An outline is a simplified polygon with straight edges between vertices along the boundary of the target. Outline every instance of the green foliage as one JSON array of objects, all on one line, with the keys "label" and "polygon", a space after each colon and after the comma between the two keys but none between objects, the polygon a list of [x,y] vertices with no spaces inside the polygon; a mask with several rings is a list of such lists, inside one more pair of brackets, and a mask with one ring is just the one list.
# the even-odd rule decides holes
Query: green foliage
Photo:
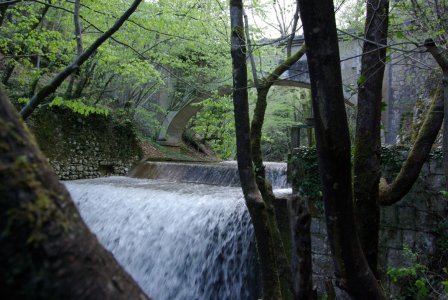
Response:
[{"label": "green foliage", "polygon": [[[152,135],[159,128],[161,119],[171,107],[180,106],[198,96],[205,90],[212,90],[229,81],[230,65],[228,46],[228,13],[225,0],[201,2],[193,0],[144,1],[128,22],[110,39],[103,44],[98,50],[80,69],[78,74],[69,78],[60,86],[51,105],[65,106],[81,114],[107,114],[109,110],[126,109],[141,123],[147,124],[141,131],[149,132],[146,127],[153,126]],[[23,103],[75,58],[77,54],[73,20],[73,2],[57,0],[49,7],[39,3],[23,1],[10,6],[7,11],[0,39],[0,51],[3,63],[0,67],[4,77],[14,67],[11,78],[7,83],[7,89],[13,103]],[[110,27],[129,5],[129,1],[88,0],[81,3],[81,14],[83,49],[87,48],[99,35]]]},{"label": "green foliage", "polygon": [[419,262],[418,254],[408,247],[405,247],[402,254],[411,261],[411,265],[404,267],[389,267],[387,273],[387,274],[391,281],[391,283],[399,287],[400,295],[395,299],[399,300],[412,299],[425,299],[442,296],[448,296],[447,283],[447,276],[448,274],[446,268],[442,268],[445,274],[437,274],[432,271],[426,266],[420,263]]},{"label": "green foliage", "polygon": [[364,84],[367,78],[366,76],[362,74],[362,76],[361,74],[357,81],[357,84],[360,85]]},{"label": "green foliage", "polygon": [[[305,119],[310,116],[311,102],[309,90],[305,89],[295,89],[273,86],[270,91],[267,99],[268,103],[262,133],[262,150],[265,161],[286,161],[290,146],[290,130],[291,126],[305,123]],[[251,95],[251,103],[255,102],[255,95]],[[301,138],[304,140],[305,136]]]},{"label": "green foliage", "polygon": [[61,107],[66,107],[73,111],[74,112],[82,115],[87,116],[91,114],[105,115],[106,116],[109,114],[110,110],[106,108],[89,106],[80,100],[65,100],[61,97],[55,97],[49,104],[50,107],[54,106]]},{"label": "green foliage", "polygon": [[190,127],[200,138],[202,143],[206,143],[211,146],[214,151],[220,158],[225,159],[233,158],[236,152],[235,127],[233,113],[233,104],[229,97],[214,97],[198,103],[197,105],[203,108],[201,110],[190,122]]},{"label": "green foliage", "polygon": [[439,192],[442,193],[440,194],[446,198],[448,198],[448,191],[443,190]]},{"label": "green foliage", "polygon": [[293,187],[299,189],[295,192],[299,193],[303,196],[308,197],[313,208],[317,209],[318,214],[323,212],[322,194],[318,166],[317,152],[315,148],[300,147],[302,148],[295,149],[289,162],[290,167],[292,173],[289,175],[291,179]]},{"label": "green foliage", "polygon": [[391,279],[392,283],[397,284],[401,287],[401,295],[397,298],[402,299],[422,299],[428,295],[430,291],[429,289],[429,285],[426,279],[422,274],[426,269],[426,267],[419,264],[415,264],[414,266],[408,267],[395,268],[391,267],[388,269],[387,274]]}]

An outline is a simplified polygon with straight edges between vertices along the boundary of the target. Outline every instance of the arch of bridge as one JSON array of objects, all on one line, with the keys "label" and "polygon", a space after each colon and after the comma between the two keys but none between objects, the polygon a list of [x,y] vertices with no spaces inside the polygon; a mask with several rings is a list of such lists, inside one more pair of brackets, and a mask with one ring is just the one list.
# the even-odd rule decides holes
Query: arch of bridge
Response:
[{"label": "arch of bridge", "polygon": [[[192,100],[180,109],[175,111],[170,111],[165,118],[161,127],[158,138],[158,142],[163,145],[172,146],[180,146],[182,142],[182,135],[189,121],[197,112],[201,110],[201,106],[193,105],[202,101],[210,97],[211,93]],[[276,82],[274,85],[278,86],[310,88],[310,82],[293,80],[283,79]],[[230,87],[223,87],[218,90],[218,95],[229,95],[232,91]]]}]

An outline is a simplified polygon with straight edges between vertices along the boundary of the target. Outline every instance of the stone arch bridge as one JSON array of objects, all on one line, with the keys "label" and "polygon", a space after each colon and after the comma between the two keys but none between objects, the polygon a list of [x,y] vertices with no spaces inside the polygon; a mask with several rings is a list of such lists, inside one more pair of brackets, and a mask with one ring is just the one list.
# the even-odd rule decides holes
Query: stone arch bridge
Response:
[{"label": "stone arch bridge", "polygon": [[[180,146],[182,142],[182,135],[189,121],[201,108],[200,106],[194,105],[209,98],[213,95],[212,92],[205,92],[203,95],[192,100],[185,105],[181,109],[174,111],[169,111],[162,124],[158,137],[158,142],[163,145],[170,146]],[[307,70],[303,70],[304,65],[307,69],[306,62],[297,64],[285,73],[281,79],[277,81],[274,85],[279,86],[306,88],[310,88],[309,78]],[[232,86],[223,86],[214,91],[217,95],[221,96],[230,95],[232,92]]]}]

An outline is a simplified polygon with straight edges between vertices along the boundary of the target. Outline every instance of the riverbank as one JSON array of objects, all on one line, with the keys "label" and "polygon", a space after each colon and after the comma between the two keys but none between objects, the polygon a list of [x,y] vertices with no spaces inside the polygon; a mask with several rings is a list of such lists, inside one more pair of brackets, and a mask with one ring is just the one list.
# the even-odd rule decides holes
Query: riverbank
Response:
[{"label": "riverbank", "polygon": [[67,109],[53,108],[46,108],[36,112],[27,123],[36,138],[38,144],[56,173],[61,180],[85,179],[116,175],[127,175],[130,170],[140,162],[145,160],[158,161],[216,162],[220,160],[211,154],[189,146],[185,144],[175,147],[162,146],[150,138],[142,136],[130,121],[117,119],[112,116],[96,115],[83,116]]}]

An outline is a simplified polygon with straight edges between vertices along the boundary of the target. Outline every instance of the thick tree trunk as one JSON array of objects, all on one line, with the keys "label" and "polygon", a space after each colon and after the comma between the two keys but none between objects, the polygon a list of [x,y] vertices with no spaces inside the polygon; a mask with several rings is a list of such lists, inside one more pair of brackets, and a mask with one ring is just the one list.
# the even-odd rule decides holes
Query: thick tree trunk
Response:
[{"label": "thick tree trunk", "polygon": [[294,300],[313,300],[317,299],[317,292],[313,289],[312,272],[312,258],[311,235],[310,229],[311,223],[311,216],[308,204],[306,199],[302,198],[294,194],[290,200],[291,204],[292,220],[291,224],[294,247],[293,260],[292,267],[293,265],[294,279]]},{"label": "thick tree trunk", "polygon": [[386,48],[379,46],[387,44],[389,0],[368,0],[366,4],[367,16],[365,26],[365,41],[363,47],[363,53],[361,61],[361,79],[358,85],[358,105],[356,133],[354,156],[354,191],[355,213],[359,239],[364,253],[372,271],[377,277],[378,249],[380,218],[379,191],[378,186],[381,174],[380,158],[381,146],[380,126],[381,116],[382,86],[386,56]]},{"label": "thick tree trunk", "polygon": [[276,263],[276,257],[274,240],[268,214],[268,208],[262,197],[255,181],[255,176],[253,170],[250,137],[249,114],[247,83],[246,48],[244,35],[243,12],[243,7],[242,0],[230,0],[231,33],[231,49],[233,69],[233,96],[235,119],[238,169],[243,192],[254,228],[256,239],[258,253],[261,267],[263,291],[263,299],[270,299],[275,300],[282,299],[278,269]]},{"label": "thick tree trunk", "polygon": [[433,101],[418,135],[413,147],[409,153],[408,156],[399,173],[390,185],[383,181],[380,183],[380,201],[381,205],[391,205],[402,199],[409,191],[418,177],[424,163],[428,158],[434,142],[442,125],[444,117],[443,115],[444,109],[444,99],[442,95],[442,91],[439,88],[435,93]]},{"label": "thick tree trunk", "polygon": [[81,218],[65,187],[60,183],[43,155],[38,149],[33,138],[3,93],[0,91],[0,245],[0,298],[7,299],[148,299],[134,281],[120,266],[111,254],[102,247],[96,238],[89,230]]},{"label": "thick tree trunk", "polygon": [[307,56],[310,74],[313,105],[315,117],[315,130],[318,154],[319,168],[323,194],[328,237],[339,285],[346,290],[355,299],[386,299],[382,291],[369,267],[362,251],[356,231],[352,192],[350,150],[350,142],[342,88],[342,83],[338,45],[333,2],[329,0],[300,0],[300,11],[307,48]]},{"label": "thick tree trunk", "polygon": [[132,14],[143,0],[135,0],[130,7],[115,23],[112,27],[101,35],[98,39],[93,42],[93,44],[80,55],[68,66],[55,76],[52,80],[30,99],[29,103],[20,111],[21,116],[25,119],[31,114],[44,99],[55,91],[66,78],[77,70],[84,62],[88,60],[90,56],[94,54],[97,49],[121,27],[124,23]]}]

